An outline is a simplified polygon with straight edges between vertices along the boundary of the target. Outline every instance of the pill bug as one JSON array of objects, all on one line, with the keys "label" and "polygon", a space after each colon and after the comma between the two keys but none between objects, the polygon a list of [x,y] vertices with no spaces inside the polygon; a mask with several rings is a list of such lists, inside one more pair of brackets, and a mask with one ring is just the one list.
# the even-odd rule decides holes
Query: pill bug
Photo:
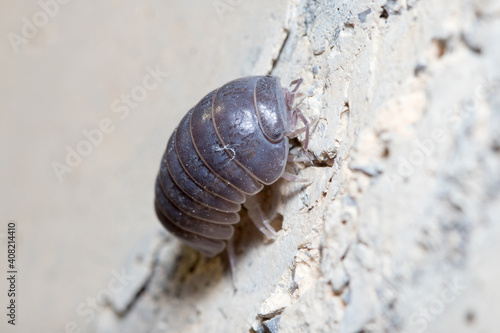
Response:
[{"label": "pill bug", "polygon": [[[304,149],[308,144],[310,124],[299,109],[293,107],[295,95],[303,79],[294,80],[290,86],[295,86],[293,91],[282,87],[277,76],[250,76],[234,80],[207,94],[187,113],[171,136],[162,159],[155,187],[155,210],[160,221],[167,230],[189,246],[209,257],[213,257],[223,251],[234,234],[233,224],[239,223],[241,204],[246,207],[254,224],[270,239],[277,234],[253,197],[267,185],[274,183],[281,177],[291,181],[305,181],[285,172],[286,161],[304,161],[309,158],[289,156],[289,139],[306,131]],[[298,118],[304,123],[304,128],[296,129]]]}]

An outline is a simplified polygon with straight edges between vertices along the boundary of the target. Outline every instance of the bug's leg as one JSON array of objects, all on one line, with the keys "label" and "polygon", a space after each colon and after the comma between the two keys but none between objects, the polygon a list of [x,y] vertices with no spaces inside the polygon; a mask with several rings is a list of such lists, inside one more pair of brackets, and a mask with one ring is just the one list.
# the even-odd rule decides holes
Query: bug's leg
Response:
[{"label": "bug's leg", "polygon": [[313,162],[310,155],[307,151],[305,151],[305,155],[301,157],[295,155],[291,155],[291,154],[287,157],[287,161],[290,162],[295,163],[308,162],[312,164]]},{"label": "bug's leg", "polygon": [[297,156],[289,155],[287,159],[288,162],[298,163],[303,162],[311,162],[311,158],[310,157],[306,155],[301,157]]},{"label": "bug's leg", "polygon": [[295,130],[290,132],[286,132],[285,135],[286,136],[289,138],[294,138],[303,133],[306,131],[306,127],[303,127],[299,129],[295,129]]},{"label": "bug's leg", "polygon": [[235,255],[234,242],[234,238],[232,238],[227,241],[227,247],[226,247],[228,258],[230,268],[232,277],[232,281],[234,290],[236,293],[237,287],[237,279],[236,270]]},{"label": "bug's leg", "polygon": [[303,81],[303,78],[298,78],[300,79],[297,79],[291,82],[290,87],[295,84],[296,85],[294,89],[290,92],[293,94],[295,94],[299,88]]},{"label": "bug's leg", "polygon": [[[290,138],[293,138],[301,134],[305,131],[306,133],[304,148],[305,149],[307,149],[308,144],[309,132],[309,127],[310,125],[307,119],[304,115],[299,108],[295,108],[292,113],[290,128],[291,130],[290,132],[286,132],[285,135]],[[303,122],[305,126],[299,129],[295,129],[296,125],[297,119],[299,119]]]},{"label": "bug's leg", "polygon": [[244,206],[247,210],[250,218],[256,227],[265,235],[270,239],[276,239],[277,234],[273,227],[270,225],[270,221],[261,209],[260,205],[254,196],[247,196]]},{"label": "bug's leg", "polygon": [[303,81],[303,80],[304,79],[300,78],[291,82],[290,87],[294,85],[295,85],[294,89],[290,92],[287,88],[283,89],[285,100],[286,103],[289,109],[292,109],[294,103],[295,97],[299,97],[303,95],[301,94],[296,94],[296,93]]},{"label": "bug's leg", "polygon": [[[291,114],[289,126],[290,132],[294,132],[296,129],[297,122],[298,120],[298,114],[295,112],[293,110]],[[284,134],[287,136],[287,133]]]},{"label": "bug's leg", "polygon": [[305,129],[306,133],[305,138],[304,149],[307,149],[308,145],[309,137],[309,123],[305,116],[303,114],[300,109],[296,108],[295,111],[296,112],[298,116],[304,124]]},{"label": "bug's leg", "polygon": [[284,172],[282,176],[280,177],[288,181],[293,182],[299,182],[310,183],[311,181],[312,180],[301,178],[298,177],[298,176],[291,174],[287,172]]},{"label": "bug's leg", "polygon": [[286,137],[293,138],[305,132],[306,132],[304,144],[304,149],[307,149],[309,140],[310,132],[310,127],[314,126],[318,120],[317,118],[309,122],[301,111],[300,109],[296,108],[293,113],[298,115],[296,116],[303,122],[305,126],[301,128],[297,129],[293,130],[295,131],[285,133]]},{"label": "bug's leg", "polygon": [[[305,95],[302,93],[295,93],[294,95],[294,99],[297,98],[303,97]],[[298,103],[301,104],[301,102]]]},{"label": "bug's leg", "polygon": [[291,110],[290,113],[289,121],[288,126],[288,131],[284,133],[284,135],[290,138],[293,138],[302,133],[305,130],[303,130],[300,132],[297,131],[296,127],[298,119],[298,114],[295,110]]},{"label": "bug's leg", "polygon": [[284,88],[283,90],[286,106],[287,104],[288,109],[291,109],[293,105],[294,101],[294,96],[288,89]]}]

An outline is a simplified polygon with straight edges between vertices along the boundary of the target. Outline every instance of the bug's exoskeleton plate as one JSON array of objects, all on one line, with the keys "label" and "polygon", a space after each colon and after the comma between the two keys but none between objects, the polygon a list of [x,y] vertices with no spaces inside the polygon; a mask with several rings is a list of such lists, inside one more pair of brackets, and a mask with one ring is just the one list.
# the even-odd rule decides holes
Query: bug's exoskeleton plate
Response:
[{"label": "bug's exoskeleton plate", "polygon": [[[206,95],[184,117],[169,140],[157,180],[155,207],[158,217],[166,229],[193,248],[210,257],[220,253],[226,246],[225,241],[232,238],[234,230],[232,224],[239,222],[239,212],[248,195],[254,195],[263,189],[263,184],[272,184],[283,176],[288,157],[289,144],[287,137],[288,133],[298,133],[294,127],[298,116],[307,126],[307,122],[298,108],[291,109],[295,92],[299,84],[292,92],[281,87],[279,78],[271,76],[255,76],[237,79],[228,83]],[[268,221],[254,221],[260,230],[266,230],[271,237],[276,236]],[[252,216],[264,219],[263,214],[248,214]],[[257,208],[246,203],[247,207]]]}]

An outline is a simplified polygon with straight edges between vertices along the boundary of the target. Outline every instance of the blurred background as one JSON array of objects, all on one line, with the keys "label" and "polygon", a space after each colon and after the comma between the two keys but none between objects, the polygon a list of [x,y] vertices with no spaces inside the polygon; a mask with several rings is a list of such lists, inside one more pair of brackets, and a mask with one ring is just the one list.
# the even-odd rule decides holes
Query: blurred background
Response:
[{"label": "blurred background", "polygon": [[[13,219],[17,225],[17,319],[15,328],[7,324],[3,312],[0,327],[1,332],[78,332],[93,318],[81,308],[119,273],[131,249],[161,228],[153,212],[153,185],[167,139],[185,112],[209,91],[235,77],[253,74],[265,74],[271,64],[262,60],[263,43],[268,43],[273,21],[282,20],[286,9],[285,1],[129,1],[109,1],[101,2],[49,0],[35,1],[22,0],[14,2],[0,1],[0,71],[1,75],[0,88],[0,198],[1,276],[7,273],[6,246],[7,223]],[[6,305],[7,281],[3,277],[0,281],[0,305]]]}]

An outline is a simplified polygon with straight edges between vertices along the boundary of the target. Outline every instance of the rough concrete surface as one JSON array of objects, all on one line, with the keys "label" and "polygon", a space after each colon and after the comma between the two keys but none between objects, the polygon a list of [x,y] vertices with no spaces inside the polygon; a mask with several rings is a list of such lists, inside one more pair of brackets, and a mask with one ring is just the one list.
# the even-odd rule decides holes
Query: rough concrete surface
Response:
[{"label": "rough concrete surface", "polygon": [[[254,1],[130,2],[95,4],[73,1],[63,6],[36,35],[16,49],[6,37],[0,55],[3,78],[0,92],[3,200],[2,217],[19,222],[19,325],[14,328],[2,322],[8,330],[27,332],[497,332],[500,326],[499,305],[500,201],[500,0],[462,0]],[[309,119],[318,118],[309,141],[314,164],[289,164],[288,171],[312,180],[310,186],[281,180],[258,195],[265,211],[276,216],[274,226],[280,229],[277,240],[270,242],[251,225],[244,210],[236,235],[237,287],[234,291],[225,255],[208,260],[161,230],[152,208],[154,178],[168,137],[184,113],[206,93],[234,77],[268,73],[280,76],[284,85],[299,77],[305,78],[299,105]],[[71,172],[58,175],[53,162],[65,163],[67,146],[76,149],[88,130],[109,127],[108,118],[115,126]],[[1,32],[22,34],[23,16],[31,17],[40,7],[26,1],[9,10],[2,8]],[[122,100],[123,94],[133,95],[148,74],[159,83],[132,107]],[[303,136],[294,142],[299,153]]]}]

